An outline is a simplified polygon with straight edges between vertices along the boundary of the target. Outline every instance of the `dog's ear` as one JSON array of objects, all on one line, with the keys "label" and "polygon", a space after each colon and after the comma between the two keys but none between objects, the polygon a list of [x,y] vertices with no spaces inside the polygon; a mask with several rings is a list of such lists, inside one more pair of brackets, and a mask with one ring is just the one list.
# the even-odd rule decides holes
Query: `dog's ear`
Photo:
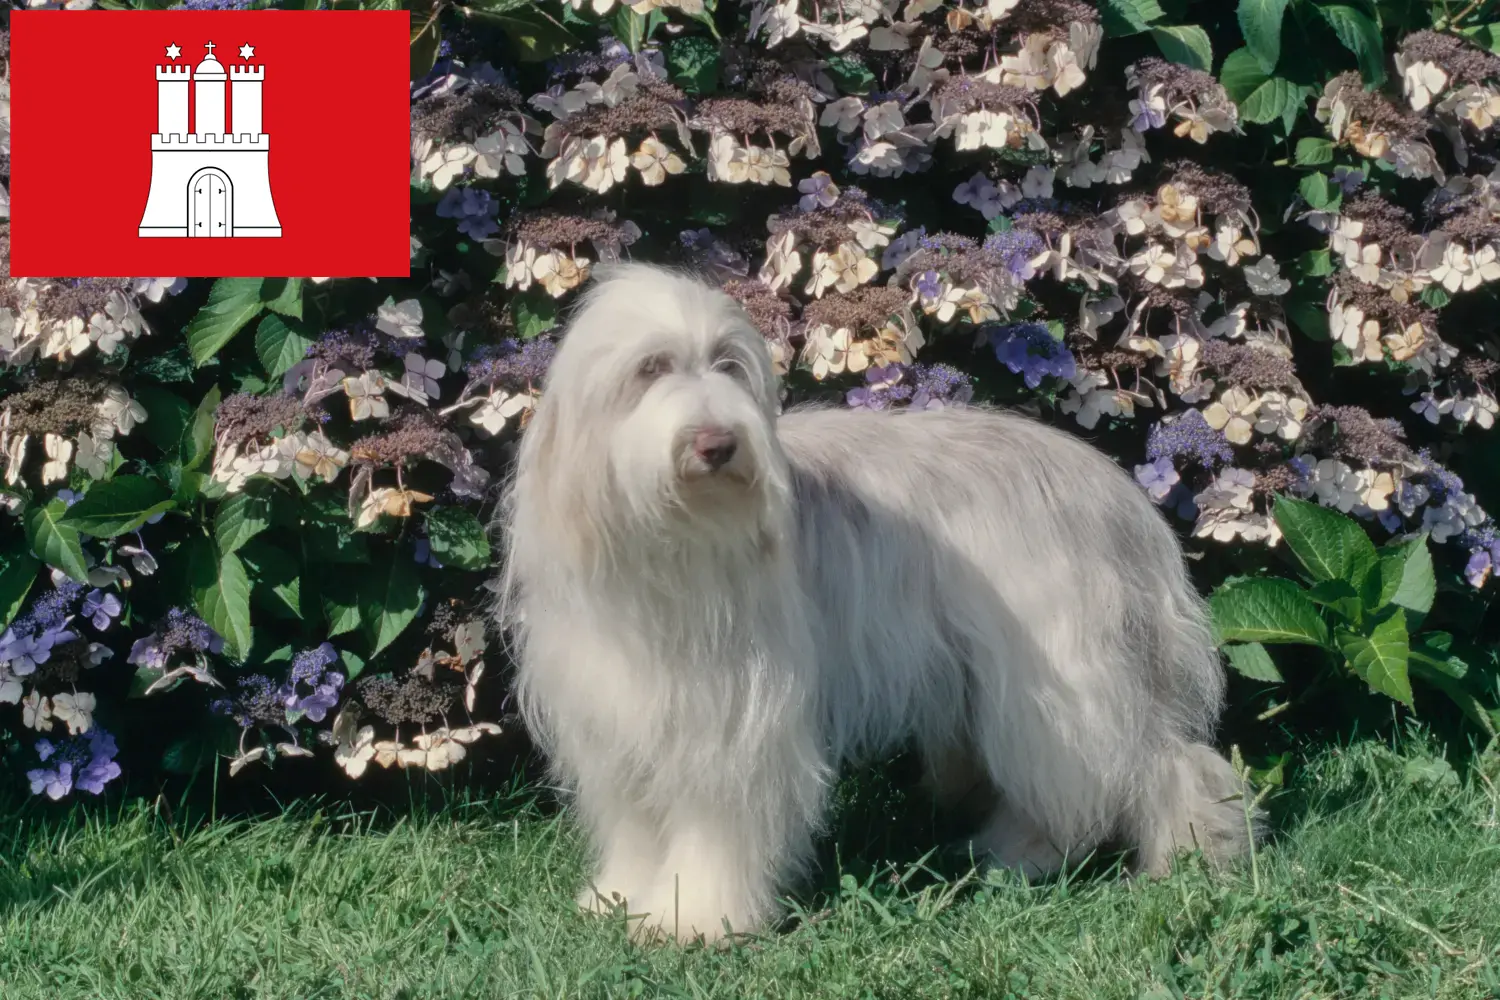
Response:
[{"label": "dog's ear", "polygon": [[591,559],[598,553],[600,541],[595,532],[594,523],[584,506],[584,492],[577,483],[568,482],[568,478],[579,474],[585,466],[576,454],[565,454],[559,443],[561,439],[555,407],[549,405],[544,394],[526,428],[518,457],[517,488],[526,492],[526,502],[536,510],[549,511],[548,521],[567,525],[562,542],[574,548],[579,559]]}]

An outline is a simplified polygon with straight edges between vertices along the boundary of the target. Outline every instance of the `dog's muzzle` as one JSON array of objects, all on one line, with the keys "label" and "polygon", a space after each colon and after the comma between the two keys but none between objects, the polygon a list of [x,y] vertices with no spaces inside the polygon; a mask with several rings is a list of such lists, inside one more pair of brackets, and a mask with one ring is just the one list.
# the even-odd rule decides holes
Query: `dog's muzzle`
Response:
[{"label": "dog's muzzle", "polygon": [[709,472],[717,472],[731,461],[737,452],[739,445],[737,437],[732,431],[720,428],[706,428],[695,431],[692,441],[692,457]]}]

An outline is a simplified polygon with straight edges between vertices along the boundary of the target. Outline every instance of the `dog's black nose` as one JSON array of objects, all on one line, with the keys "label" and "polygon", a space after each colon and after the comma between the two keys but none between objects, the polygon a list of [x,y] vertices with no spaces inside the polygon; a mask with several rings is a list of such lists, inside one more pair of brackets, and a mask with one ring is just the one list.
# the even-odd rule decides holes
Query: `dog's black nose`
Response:
[{"label": "dog's black nose", "polygon": [[731,431],[718,429],[703,429],[695,434],[693,444],[695,455],[711,470],[718,470],[732,459],[737,449],[737,439]]}]

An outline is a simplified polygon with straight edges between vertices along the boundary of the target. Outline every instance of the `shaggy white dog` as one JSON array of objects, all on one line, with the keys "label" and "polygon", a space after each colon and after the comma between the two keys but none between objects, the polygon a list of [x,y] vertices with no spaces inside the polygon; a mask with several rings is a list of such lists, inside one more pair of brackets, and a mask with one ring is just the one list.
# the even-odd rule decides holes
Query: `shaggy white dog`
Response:
[{"label": "shaggy white dog", "polygon": [[593,286],[561,344],[521,449],[503,515],[509,556],[499,615],[513,633],[521,709],[575,801],[599,857],[581,905],[622,898],[644,926],[686,939],[759,929],[774,912],[778,889],[807,863],[836,766],[915,742],[939,789],[964,790],[977,775],[997,795],[974,845],[999,864],[1043,874],[1113,838],[1135,847],[1143,870],[1163,872],[1181,848],[1223,859],[1245,851],[1250,836],[1231,766],[1207,746],[1221,704],[1224,676],[1174,535],[1141,490],[1103,455],[1070,435],[1017,416],[976,407],[894,415],[846,410],[779,411],[777,384],[764,341],[731,298],[693,280],[651,267],[622,266]]}]

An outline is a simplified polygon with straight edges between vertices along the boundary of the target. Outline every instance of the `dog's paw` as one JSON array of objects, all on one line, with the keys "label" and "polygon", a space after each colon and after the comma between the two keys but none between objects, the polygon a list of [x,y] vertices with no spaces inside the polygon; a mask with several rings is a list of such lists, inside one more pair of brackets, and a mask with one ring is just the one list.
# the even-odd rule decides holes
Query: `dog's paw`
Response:
[{"label": "dog's paw", "polygon": [[607,891],[588,884],[581,889],[575,900],[577,907],[582,912],[594,914],[606,914],[617,913],[623,908],[628,909],[628,899],[618,891]]}]

